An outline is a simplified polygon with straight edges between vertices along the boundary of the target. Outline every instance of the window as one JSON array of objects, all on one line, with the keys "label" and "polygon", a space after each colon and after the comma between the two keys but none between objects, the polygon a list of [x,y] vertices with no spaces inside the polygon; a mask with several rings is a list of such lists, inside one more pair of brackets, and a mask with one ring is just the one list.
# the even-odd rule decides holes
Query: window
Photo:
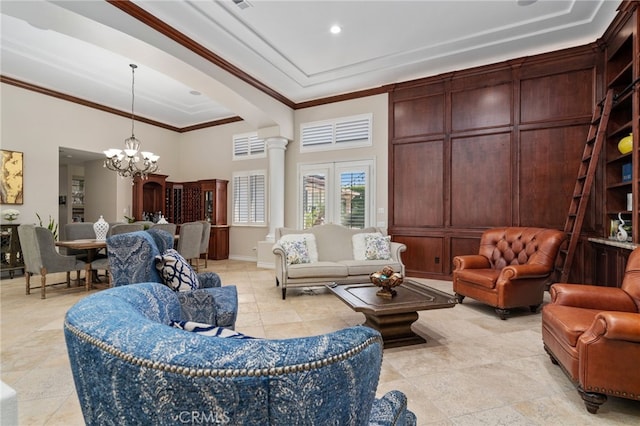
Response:
[{"label": "window", "polygon": [[325,223],[338,223],[346,227],[360,229],[371,226],[372,211],[375,205],[375,193],[373,173],[374,167],[373,159],[364,161],[337,163],[326,163],[299,166],[300,186],[299,220],[302,230]]},{"label": "window", "polygon": [[233,160],[252,158],[266,157],[265,141],[257,137],[257,132],[237,135],[233,135]]},{"label": "window", "polygon": [[266,225],[266,171],[251,171],[249,172],[241,172],[233,174],[233,225],[258,225],[262,226]]},{"label": "window", "polygon": [[352,148],[372,145],[371,133],[372,119],[372,114],[365,114],[356,116],[348,117],[332,120],[307,123],[301,124],[300,128],[301,152],[336,149]]}]

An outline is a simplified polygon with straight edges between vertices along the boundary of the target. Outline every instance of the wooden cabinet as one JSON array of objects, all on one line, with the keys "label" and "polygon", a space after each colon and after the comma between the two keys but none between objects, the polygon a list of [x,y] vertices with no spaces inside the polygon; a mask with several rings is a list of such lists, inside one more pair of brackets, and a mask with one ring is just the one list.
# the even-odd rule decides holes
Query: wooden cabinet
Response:
[{"label": "wooden cabinet", "polygon": [[217,260],[227,259],[229,255],[229,226],[223,225],[212,225],[211,235],[209,242],[209,246],[208,259]]},{"label": "wooden cabinet", "polygon": [[228,181],[220,179],[209,179],[189,182],[166,182],[164,190],[164,212],[167,220],[178,225],[188,222],[205,220],[210,223],[212,227],[209,243],[209,259],[216,260],[227,259],[229,254],[229,226],[227,226],[227,189]]},{"label": "wooden cabinet", "polygon": [[627,247],[630,243],[622,244],[604,239],[591,238],[590,240],[594,247],[594,253],[595,257],[594,262],[594,284],[599,286],[616,287],[620,287],[623,279],[626,266],[629,255],[633,247]]},{"label": "wooden cabinet", "polygon": [[209,179],[189,182],[167,182],[165,186],[165,197],[164,202],[167,221],[179,224],[183,223],[202,220],[207,220],[213,225],[227,225],[227,187],[228,181],[220,179]]},{"label": "wooden cabinet", "polygon": [[[605,178],[604,237],[614,237],[617,227],[615,223],[620,215],[627,224],[632,226],[628,241],[638,242],[640,234],[638,227],[638,203],[639,160],[638,153],[638,93],[633,89],[639,74],[637,56],[638,48],[634,37],[637,31],[636,12],[634,8],[620,14],[618,20],[614,22],[609,33],[605,34],[606,51],[605,56],[605,81],[607,89],[613,89],[614,101],[610,115],[605,144]],[[632,146],[630,152],[621,152],[618,146],[621,139],[632,134]],[[628,196],[632,201],[628,203]]]},{"label": "wooden cabinet", "polygon": [[16,270],[24,273],[24,260],[22,255],[20,243],[17,230],[18,224],[4,224],[0,226],[0,248],[1,252],[0,269],[3,272],[7,271],[12,279]]},{"label": "wooden cabinet", "polygon": [[201,193],[201,206],[203,219],[206,220],[215,225],[227,225],[227,189],[228,181],[219,179],[212,179],[199,181]]},{"label": "wooden cabinet", "polygon": [[146,220],[145,214],[152,214],[160,212],[166,216],[165,203],[165,187],[167,175],[150,174],[147,179],[143,180],[139,178],[134,179],[132,195],[132,216],[137,220]]}]

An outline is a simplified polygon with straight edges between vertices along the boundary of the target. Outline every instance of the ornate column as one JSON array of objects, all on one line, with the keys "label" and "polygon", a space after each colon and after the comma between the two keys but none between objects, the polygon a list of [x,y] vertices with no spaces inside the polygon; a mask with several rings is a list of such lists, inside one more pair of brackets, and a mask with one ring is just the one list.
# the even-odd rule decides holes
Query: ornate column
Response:
[{"label": "ornate column", "polygon": [[278,136],[276,137],[270,137],[266,138],[266,144],[269,163],[269,168],[268,172],[269,178],[269,232],[266,238],[267,241],[274,242],[275,228],[284,226],[284,217],[285,167],[285,152],[288,141],[285,137]]}]

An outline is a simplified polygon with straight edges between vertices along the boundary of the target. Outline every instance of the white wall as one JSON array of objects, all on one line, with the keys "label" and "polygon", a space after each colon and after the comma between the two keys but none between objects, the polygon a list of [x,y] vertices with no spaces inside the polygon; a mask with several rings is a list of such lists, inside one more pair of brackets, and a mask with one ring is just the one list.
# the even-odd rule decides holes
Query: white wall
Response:
[{"label": "white wall", "polygon": [[[60,146],[87,151],[100,152],[111,147],[120,147],[129,135],[130,121],[125,118],[8,85],[1,84],[1,148],[24,152],[24,204],[16,207],[21,212],[20,223],[33,223],[37,222],[36,211],[45,221],[50,215],[59,221],[58,212],[59,179],[58,150]],[[384,94],[300,110],[294,112],[294,140],[290,141],[285,154],[285,226],[296,226],[297,163],[376,158],[377,208],[385,208],[385,214],[376,216],[375,222],[387,221],[387,202],[388,96]],[[177,182],[216,178],[230,180],[234,171],[268,169],[268,159],[232,161],[231,135],[259,130],[243,121],[181,134],[136,122],[136,134],[145,149],[161,155],[159,173],[169,175],[169,180]],[[299,123],[342,117],[362,113],[373,113],[373,147],[305,154],[299,153]],[[97,206],[85,212],[86,221],[94,221],[101,213],[110,222],[123,220],[124,212],[131,209],[131,186],[128,180],[123,180],[101,167],[101,161],[85,165],[87,205]],[[230,227],[230,258],[255,260],[257,243],[265,239],[269,227]],[[231,224],[232,185],[230,181],[228,189],[228,217]]]}]

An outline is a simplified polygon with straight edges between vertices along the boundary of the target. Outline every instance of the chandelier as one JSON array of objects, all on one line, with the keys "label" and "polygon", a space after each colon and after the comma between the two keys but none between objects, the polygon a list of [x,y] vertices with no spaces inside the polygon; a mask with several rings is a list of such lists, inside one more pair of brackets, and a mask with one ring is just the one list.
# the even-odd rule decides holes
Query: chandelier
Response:
[{"label": "chandelier", "polygon": [[147,175],[158,170],[158,166],[157,161],[160,157],[150,152],[139,151],[140,145],[140,141],[134,136],[134,125],[135,121],[134,110],[134,106],[135,94],[134,89],[136,64],[130,64],[132,71],[132,92],[131,115],[131,136],[125,140],[125,150],[111,148],[103,152],[107,157],[104,161],[104,166],[108,169],[116,172],[123,178],[131,177],[132,178],[139,177],[144,180],[147,179]]}]

